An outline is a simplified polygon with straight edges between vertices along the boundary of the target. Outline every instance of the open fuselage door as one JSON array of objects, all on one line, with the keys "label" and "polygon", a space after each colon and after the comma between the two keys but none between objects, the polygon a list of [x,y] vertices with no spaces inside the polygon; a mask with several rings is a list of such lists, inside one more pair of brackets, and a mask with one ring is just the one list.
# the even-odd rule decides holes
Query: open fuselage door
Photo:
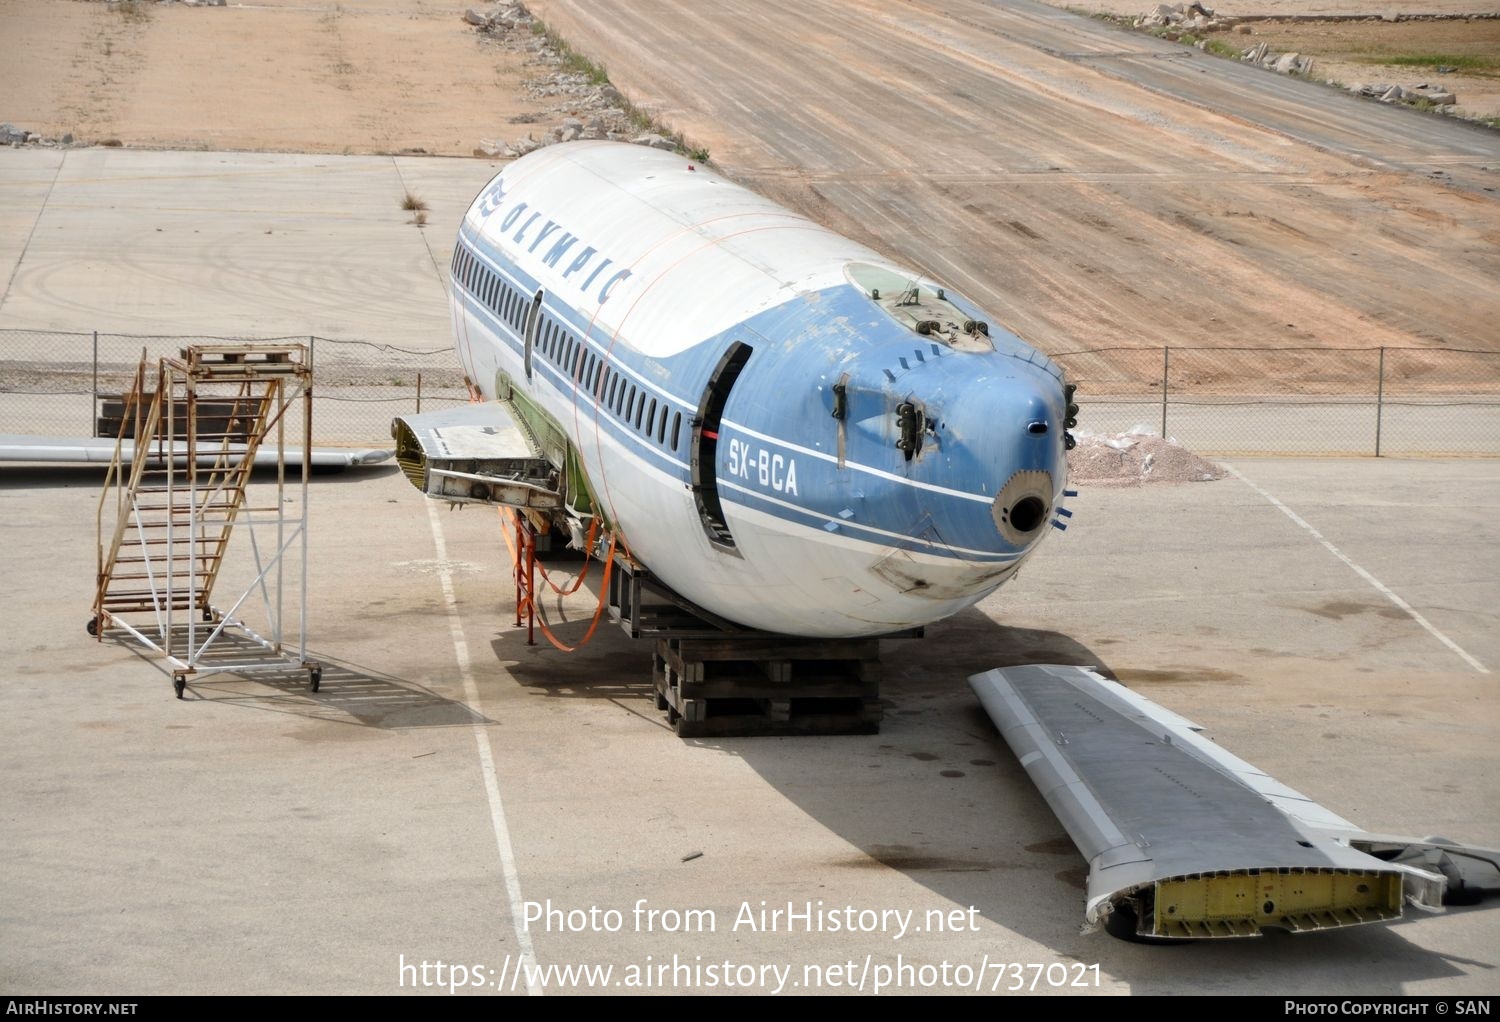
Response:
[{"label": "open fuselage door", "polygon": [[539,329],[540,314],[545,292],[539,289],[534,296],[527,314],[524,327],[524,371],[526,380],[530,383],[533,373],[533,353]]},{"label": "open fuselage door", "polygon": [[723,514],[717,478],[717,451],[721,420],[729,394],[753,351],[751,347],[741,342],[734,342],[723,354],[706,387],[693,426],[691,468],[691,480],[697,508],[705,530],[712,544],[722,550],[735,552],[735,543]]}]

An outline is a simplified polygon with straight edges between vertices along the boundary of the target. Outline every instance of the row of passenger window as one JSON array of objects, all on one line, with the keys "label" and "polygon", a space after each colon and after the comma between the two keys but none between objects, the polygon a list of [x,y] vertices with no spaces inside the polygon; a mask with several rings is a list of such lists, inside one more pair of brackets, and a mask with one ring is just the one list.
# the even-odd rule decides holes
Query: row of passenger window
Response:
[{"label": "row of passenger window", "polygon": [[639,387],[624,374],[605,364],[603,360],[562,325],[544,316],[537,338],[536,350],[579,384],[581,389],[594,396],[599,404],[640,435],[675,453],[682,442],[682,413]]},{"label": "row of passenger window", "polygon": [[[579,384],[584,391],[595,396],[603,407],[612,412],[628,428],[676,454],[682,441],[682,413],[656,398],[610,367],[572,333],[551,317],[544,314],[536,332],[535,350]],[[524,336],[528,301],[526,297],[497,276],[468,249],[460,244],[454,254],[453,271],[456,280],[519,335]]]},{"label": "row of passenger window", "polygon": [[454,254],[454,275],[460,284],[500,318],[512,327],[519,335],[524,325],[527,304],[526,297],[501,279],[464,246],[460,244]]}]

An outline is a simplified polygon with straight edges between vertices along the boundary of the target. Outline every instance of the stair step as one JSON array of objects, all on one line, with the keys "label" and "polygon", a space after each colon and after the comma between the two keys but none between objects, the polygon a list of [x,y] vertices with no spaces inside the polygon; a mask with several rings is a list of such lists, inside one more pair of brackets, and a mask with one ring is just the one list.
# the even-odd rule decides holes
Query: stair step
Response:
[{"label": "stair step", "polygon": [[[188,484],[184,482],[181,486],[169,487],[141,487],[134,491],[138,494],[156,494],[179,493],[186,496],[191,492]],[[208,486],[200,479],[197,487],[201,491]]]},{"label": "stair step", "polygon": [[[156,605],[156,601],[150,592],[123,594],[106,594],[103,601],[103,610],[113,610],[122,607],[143,607],[148,609]],[[175,593],[171,602],[174,608],[186,608],[190,606],[204,607],[206,600],[206,594],[199,594],[190,602],[187,593]],[[167,603],[163,592],[161,602],[164,607]]]},{"label": "stair step", "polygon": [[[227,467],[199,467],[198,474],[200,479],[206,475],[217,475],[222,474],[226,476],[240,472],[242,467],[236,466]],[[146,468],[142,470],[142,475],[158,475],[179,474],[185,470],[163,468]]]},{"label": "stair step", "polygon": [[186,580],[204,580],[213,570],[207,568],[196,571],[190,571],[185,568],[153,573],[113,573],[108,577],[111,584],[121,581],[142,581],[153,580],[164,586],[169,581],[175,582]]},{"label": "stair step", "polygon": [[[210,543],[220,542],[220,536],[204,536],[196,538],[184,535],[174,535],[170,540],[166,537],[144,539],[144,545],[150,546],[174,544],[186,544],[191,542]],[[143,542],[135,533],[133,529],[122,538],[122,545],[142,546]],[[175,523],[174,527],[185,530],[187,527],[185,523]]]},{"label": "stair step", "polygon": [[[98,435],[119,438],[121,452],[139,456],[131,471],[116,465],[117,495],[129,491],[129,502],[122,502],[111,556],[95,590],[98,607],[113,613],[150,613],[169,605],[177,611],[203,607],[224,559],[225,545],[236,524],[284,508],[252,505],[247,486],[255,452],[268,435],[279,406],[283,378],[310,374],[303,345],[220,345],[194,345],[181,351],[178,358],[161,360],[161,373],[146,373],[145,362],[129,392],[105,397],[97,424]],[[188,464],[177,464],[192,450]]]}]

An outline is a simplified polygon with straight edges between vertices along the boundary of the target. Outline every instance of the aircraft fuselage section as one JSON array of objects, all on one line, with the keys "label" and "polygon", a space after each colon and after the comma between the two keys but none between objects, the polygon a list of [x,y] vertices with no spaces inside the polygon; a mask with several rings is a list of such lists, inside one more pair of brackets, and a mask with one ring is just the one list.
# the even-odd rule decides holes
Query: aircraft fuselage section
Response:
[{"label": "aircraft fuselage section", "polygon": [[[984,315],[966,300],[671,154],[602,142],[549,147],[508,167],[473,203],[460,232],[450,281],[457,347],[466,372],[488,399],[505,380],[560,426],[578,452],[596,502],[635,556],[671,587],[712,612],[749,626],[789,634],[819,636],[870,635],[927,624],[973,604],[1008,578],[1044,533],[1065,482],[1062,374],[1046,358],[1003,330],[978,331]],[[910,286],[900,303],[869,284],[871,274]],[[915,310],[949,317],[920,333],[907,322]]]}]

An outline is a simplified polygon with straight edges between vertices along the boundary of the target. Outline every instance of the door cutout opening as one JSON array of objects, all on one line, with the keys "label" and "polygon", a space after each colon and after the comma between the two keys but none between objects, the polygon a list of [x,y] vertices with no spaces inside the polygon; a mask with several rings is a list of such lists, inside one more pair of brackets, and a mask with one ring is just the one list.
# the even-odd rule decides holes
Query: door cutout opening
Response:
[{"label": "door cutout opening", "polygon": [[724,518],[717,480],[717,452],[721,420],[730,391],[753,351],[751,347],[741,342],[734,342],[724,353],[709,380],[693,423],[691,469],[691,478],[695,501],[706,534],[715,547],[734,552],[736,544]]},{"label": "door cutout opening", "polygon": [[524,327],[524,370],[527,381],[531,380],[533,372],[533,353],[538,332],[540,319],[540,312],[545,292],[539,289],[534,296],[527,314]]}]

